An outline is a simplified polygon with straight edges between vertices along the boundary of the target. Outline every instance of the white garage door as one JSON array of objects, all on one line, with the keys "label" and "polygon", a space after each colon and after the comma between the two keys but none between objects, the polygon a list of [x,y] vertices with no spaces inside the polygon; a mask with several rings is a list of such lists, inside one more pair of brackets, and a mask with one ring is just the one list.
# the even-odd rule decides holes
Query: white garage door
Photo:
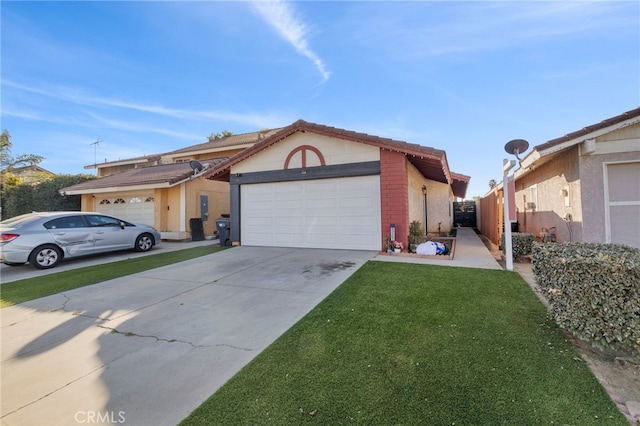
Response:
[{"label": "white garage door", "polygon": [[152,193],[123,193],[116,195],[107,195],[97,196],[95,210],[97,212],[115,216],[128,221],[153,226],[154,224],[154,199]]},{"label": "white garage door", "polygon": [[325,248],[379,250],[381,245],[380,190],[379,176],[356,177],[245,185],[241,186],[241,243],[245,245],[314,248]]},{"label": "white garage door", "polygon": [[640,175],[640,162],[608,164],[606,169],[607,187],[606,200],[608,209],[607,228],[607,242],[626,244],[640,248],[640,187],[638,183]]}]

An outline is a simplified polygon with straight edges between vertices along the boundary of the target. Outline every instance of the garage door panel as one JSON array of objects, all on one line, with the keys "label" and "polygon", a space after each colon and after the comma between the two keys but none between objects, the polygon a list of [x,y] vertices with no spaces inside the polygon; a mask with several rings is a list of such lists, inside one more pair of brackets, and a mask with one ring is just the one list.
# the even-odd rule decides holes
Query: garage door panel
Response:
[{"label": "garage door panel", "polygon": [[132,222],[154,226],[154,202],[153,193],[143,192],[132,192],[130,193],[122,193],[115,195],[106,195],[99,197],[95,207],[96,212],[113,216]]},{"label": "garage door panel", "polygon": [[639,247],[640,237],[640,205],[630,205],[628,206],[614,206],[610,207],[611,233],[611,243],[627,244],[635,247]]},{"label": "garage door panel", "polygon": [[615,163],[607,165],[607,177],[608,181],[607,194],[608,215],[607,220],[607,237],[609,242],[626,244],[640,248],[640,187],[637,183],[640,172],[640,162],[630,162],[626,163]]},{"label": "garage door panel", "polygon": [[[241,189],[241,244],[250,245],[378,250],[380,246],[380,194],[379,175],[347,178],[243,185]],[[271,217],[270,225],[267,230],[267,217]]]},{"label": "garage door panel", "polygon": [[332,210],[336,208],[337,204],[337,200],[330,198],[321,199],[319,198],[315,198],[311,199],[305,199],[305,207],[309,209],[317,209]]},{"label": "garage door panel", "polygon": [[337,239],[337,234],[333,233],[308,233],[307,243],[314,246],[323,247],[331,247]]}]

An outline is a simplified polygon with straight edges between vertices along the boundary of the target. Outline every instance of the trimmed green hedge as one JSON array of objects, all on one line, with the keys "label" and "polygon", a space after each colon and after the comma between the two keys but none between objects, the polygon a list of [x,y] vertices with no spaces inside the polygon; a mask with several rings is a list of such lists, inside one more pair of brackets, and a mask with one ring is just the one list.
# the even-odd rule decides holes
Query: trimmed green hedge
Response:
[{"label": "trimmed green hedge", "polygon": [[[535,240],[535,235],[530,233],[522,233],[512,232],[512,254],[514,260],[519,260],[523,258],[523,257],[532,253],[532,246]],[[500,247],[502,251],[506,254],[505,249],[504,232],[501,236],[501,240]]]},{"label": "trimmed green hedge", "polygon": [[543,289],[549,301],[554,316],[559,325],[580,339],[590,342],[597,347],[628,351],[640,356],[640,249],[618,244],[574,243],[533,244],[533,270],[537,284]]}]

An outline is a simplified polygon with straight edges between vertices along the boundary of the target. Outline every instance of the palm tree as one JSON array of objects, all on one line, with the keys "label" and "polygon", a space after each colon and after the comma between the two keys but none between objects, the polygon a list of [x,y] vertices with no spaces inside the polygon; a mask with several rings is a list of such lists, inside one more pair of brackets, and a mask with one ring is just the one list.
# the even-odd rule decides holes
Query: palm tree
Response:
[{"label": "palm tree", "polygon": [[21,154],[15,157],[11,155],[12,142],[10,133],[5,129],[0,136],[0,171],[10,171],[14,168],[24,166],[31,166],[36,165],[43,161],[44,157],[34,154]]}]

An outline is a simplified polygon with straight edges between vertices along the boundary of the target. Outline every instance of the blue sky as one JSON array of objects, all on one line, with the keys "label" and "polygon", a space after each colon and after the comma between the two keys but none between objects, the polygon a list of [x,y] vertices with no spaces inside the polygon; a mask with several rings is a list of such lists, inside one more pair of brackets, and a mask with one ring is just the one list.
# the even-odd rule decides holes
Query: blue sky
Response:
[{"label": "blue sky", "polygon": [[640,106],[640,5],[637,1],[537,2],[434,1],[236,2],[138,1],[59,2],[1,1],[1,127],[12,133],[13,154],[32,153],[46,157],[41,166],[55,173],[94,173],[84,165],[169,151],[206,141],[207,135],[227,130],[236,134],[285,126],[299,119],[443,149],[452,171],[472,176],[466,198],[486,194],[490,178],[500,182],[504,143],[521,137],[536,145]]}]

